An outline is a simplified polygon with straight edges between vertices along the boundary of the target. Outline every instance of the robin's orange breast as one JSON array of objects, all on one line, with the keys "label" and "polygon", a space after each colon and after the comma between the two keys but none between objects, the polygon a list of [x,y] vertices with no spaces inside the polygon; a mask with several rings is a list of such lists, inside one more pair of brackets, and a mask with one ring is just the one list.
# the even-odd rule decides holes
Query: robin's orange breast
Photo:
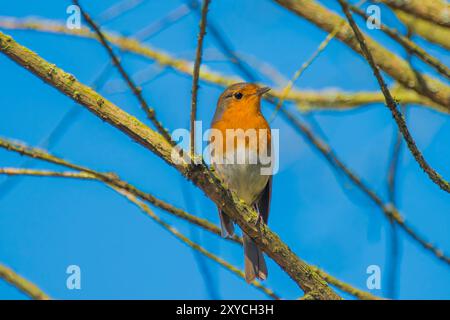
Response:
[{"label": "robin's orange breast", "polygon": [[[248,134],[247,137],[253,132],[256,133],[256,140],[254,144],[251,144],[247,138],[245,144],[248,148],[256,144],[258,154],[260,152],[259,147],[261,143],[265,142],[266,146],[265,147],[270,149],[271,141],[271,134],[269,125],[259,110],[251,106],[242,106],[237,104],[235,105],[231,105],[223,112],[221,119],[215,122],[212,126],[212,128],[220,130],[222,134],[224,145],[223,151],[227,153],[227,145],[237,147],[237,141],[232,144],[226,144],[227,139],[232,139],[235,137],[230,136],[230,130],[234,130],[241,129]],[[264,141],[260,140],[262,137]],[[227,129],[229,130],[227,134]]]}]

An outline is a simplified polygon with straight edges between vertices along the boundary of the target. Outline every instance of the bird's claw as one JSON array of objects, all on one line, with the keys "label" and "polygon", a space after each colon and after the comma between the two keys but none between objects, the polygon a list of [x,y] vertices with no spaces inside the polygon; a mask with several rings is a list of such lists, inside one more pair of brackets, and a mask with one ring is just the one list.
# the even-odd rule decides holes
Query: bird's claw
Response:
[{"label": "bird's claw", "polygon": [[264,223],[262,215],[258,212],[258,214],[255,224],[255,226],[259,226],[259,225]]}]

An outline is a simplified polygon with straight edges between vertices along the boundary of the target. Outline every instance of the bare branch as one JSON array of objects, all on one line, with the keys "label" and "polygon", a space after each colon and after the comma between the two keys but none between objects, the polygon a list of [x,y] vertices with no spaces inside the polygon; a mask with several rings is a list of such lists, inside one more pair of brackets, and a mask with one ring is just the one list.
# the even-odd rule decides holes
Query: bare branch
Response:
[{"label": "bare branch", "polygon": [[38,287],[33,283],[18,274],[9,268],[4,265],[0,264],[0,278],[1,278],[27,295],[31,298],[37,300],[50,300],[51,298]]},{"label": "bare branch", "polygon": [[[405,60],[388,50],[377,42],[369,37],[365,36],[366,42],[368,47],[373,54],[374,60],[381,69],[398,82],[407,88],[413,89],[420,94],[426,96],[446,109],[450,112],[450,88],[441,82],[431,77],[417,74]],[[279,4],[298,15],[305,18],[325,31],[331,32],[344,20],[338,15],[331,12],[327,9],[313,0],[274,0]],[[336,35],[336,38],[359,54],[363,54],[358,42],[352,32],[351,28],[347,22]]]},{"label": "bare branch", "polygon": [[204,39],[207,22],[207,16],[210,0],[203,0],[203,4],[201,14],[201,18],[199,28],[198,41],[197,43],[196,54],[193,72],[192,89],[191,107],[190,128],[190,135],[191,139],[190,144],[191,156],[194,156],[195,152],[195,124],[197,107],[198,89],[199,76],[202,56],[203,48],[203,39]]}]

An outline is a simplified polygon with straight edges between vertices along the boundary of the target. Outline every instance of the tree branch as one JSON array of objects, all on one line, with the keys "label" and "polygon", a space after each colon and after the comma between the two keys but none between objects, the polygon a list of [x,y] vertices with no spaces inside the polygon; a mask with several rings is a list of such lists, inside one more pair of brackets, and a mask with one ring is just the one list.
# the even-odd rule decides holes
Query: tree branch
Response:
[{"label": "tree branch", "polygon": [[50,300],[51,298],[45,293],[41,289],[31,282],[4,265],[0,264],[0,278],[1,278],[27,295],[31,298],[37,300]]},{"label": "tree branch", "polygon": [[[441,82],[428,76],[418,75],[404,59],[391,52],[369,37],[365,36],[368,48],[373,54],[374,60],[381,69],[401,84],[407,88],[413,89],[418,93],[427,97],[439,104],[449,112],[450,110],[450,88]],[[289,10],[313,23],[328,33],[332,32],[336,26],[340,25],[344,20],[338,15],[329,11],[324,7],[313,0],[274,0],[279,4]],[[353,34],[348,23],[345,23],[336,36],[339,40],[357,53],[361,55],[363,54],[357,40]]]},{"label": "tree branch", "polygon": [[210,0],[203,0],[203,4],[201,12],[201,18],[199,28],[198,40],[197,43],[195,61],[193,70],[192,89],[191,106],[190,129],[190,146],[191,156],[194,156],[195,152],[195,124],[197,108],[198,88],[199,76],[202,57],[203,47],[203,39],[204,39],[207,22],[207,16]]}]

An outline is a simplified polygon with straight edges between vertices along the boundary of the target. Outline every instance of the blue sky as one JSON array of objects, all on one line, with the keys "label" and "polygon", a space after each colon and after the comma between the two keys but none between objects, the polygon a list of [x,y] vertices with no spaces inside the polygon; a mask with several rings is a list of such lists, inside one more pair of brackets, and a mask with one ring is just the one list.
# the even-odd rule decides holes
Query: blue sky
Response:
[{"label": "blue sky", "polygon": [[[62,299],[266,299],[265,295],[211,261],[201,257],[142,214],[137,208],[108,188],[96,182],[27,177],[8,179],[17,181],[7,194],[0,185],[0,261],[37,284],[52,297]],[[277,117],[271,126],[280,129],[280,171],[274,178],[270,226],[301,258],[366,291],[366,270],[369,265],[379,265],[384,275],[389,237],[389,224],[379,209],[341,175],[334,172],[320,155],[281,118]],[[197,215],[218,223],[215,205],[165,163],[114,128],[103,122],[0,54],[0,135],[37,145],[70,109],[79,109],[65,134],[51,150],[55,154],[76,163],[103,171],[115,171],[124,179],[149,192]],[[208,18],[219,27],[238,53],[269,63],[288,79],[306,61],[326,36],[324,32],[268,0],[213,0]],[[383,104],[374,104],[351,112],[318,112],[313,115],[314,130],[332,146],[340,158],[386,199],[386,175],[395,126],[389,111]],[[398,206],[407,221],[425,237],[445,252],[450,252],[450,204],[448,195],[429,180],[407,150],[403,149],[399,170]],[[2,30],[49,61],[74,74],[84,83],[90,84],[109,59],[103,47],[91,40],[25,31]],[[187,128],[189,123],[191,78],[169,70],[161,72],[153,62],[129,54],[122,59],[126,70],[132,74],[149,69],[152,78],[143,85],[144,96],[156,110],[160,120],[170,129]],[[362,58],[339,42],[333,41],[295,85],[302,89],[378,90],[376,80]],[[441,299],[450,297],[450,269],[400,231],[401,259],[398,292],[402,299]],[[412,134],[428,162],[446,179],[450,179],[450,122],[448,116],[419,106],[411,106],[408,110],[408,123]],[[151,38],[145,43],[182,58],[192,60],[195,53],[199,17],[191,12],[187,17]],[[147,1],[136,9],[104,25],[105,29],[131,35],[184,3],[176,0]],[[235,265],[243,267],[243,250],[156,209],[154,210],[182,232]],[[20,17],[34,16],[64,21],[69,1],[0,1],[0,15]],[[113,88],[123,85],[117,72],[113,70],[102,94],[128,112],[146,121],[135,99],[128,91],[112,93]],[[292,300],[303,293],[274,262],[268,259],[269,277],[266,284],[284,298]],[[199,94],[198,117],[206,126],[210,123],[221,88],[202,82]],[[205,65],[230,76],[240,76],[232,66],[219,56],[216,42],[208,33],[205,39]],[[66,268],[70,265],[79,265],[82,273],[82,290],[66,289]],[[116,1],[84,1],[86,10],[95,18]],[[0,149],[0,166],[20,166],[25,159]],[[0,299],[22,299],[27,297],[0,280]],[[448,52],[417,38],[417,42],[448,65],[450,61]],[[406,56],[401,48],[378,31],[367,31],[373,37],[400,55]],[[382,21],[404,31],[394,16],[382,7]],[[57,169],[45,163],[30,160],[25,167]],[[431,69],[414,59],[413,65],[425,73],[437,76]],[[340,13],[336,1],[320,1]],[[374,295],[385,295],[385,282],[380,290],[371,290]],[[263,110],[267,118],[271,113],[271,106],[264,104]],[[274,84],[262,77],[269,86]]]}]

